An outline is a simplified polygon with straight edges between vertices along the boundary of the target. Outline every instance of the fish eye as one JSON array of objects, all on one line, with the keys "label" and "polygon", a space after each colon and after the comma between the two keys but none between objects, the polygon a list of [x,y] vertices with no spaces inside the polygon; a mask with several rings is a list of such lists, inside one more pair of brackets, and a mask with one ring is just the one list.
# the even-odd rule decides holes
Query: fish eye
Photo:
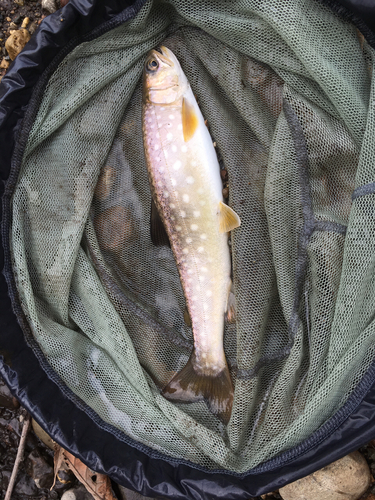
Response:
[{"label": "fish eye", "polygon": [[149,71],[155,71],[159,66],[159,64],[157,60],[155,59],[151,59],[147,62],[147,66],[146,66]]}]

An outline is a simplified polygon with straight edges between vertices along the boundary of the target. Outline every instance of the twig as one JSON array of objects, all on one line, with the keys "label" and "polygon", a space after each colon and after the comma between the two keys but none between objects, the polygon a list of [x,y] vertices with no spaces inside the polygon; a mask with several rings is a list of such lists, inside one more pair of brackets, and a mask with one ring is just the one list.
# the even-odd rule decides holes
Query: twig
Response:
[{"label": "twig", "polygon": [[19,444],[15,461],[10,479],[4,500],[11,500],[11,496],[15,482],[19,466],[20,463],[23,457],[24,450],[26,441],[26,437],[31,423],[31,418],[28,413],[25,418],[25,419]]}]

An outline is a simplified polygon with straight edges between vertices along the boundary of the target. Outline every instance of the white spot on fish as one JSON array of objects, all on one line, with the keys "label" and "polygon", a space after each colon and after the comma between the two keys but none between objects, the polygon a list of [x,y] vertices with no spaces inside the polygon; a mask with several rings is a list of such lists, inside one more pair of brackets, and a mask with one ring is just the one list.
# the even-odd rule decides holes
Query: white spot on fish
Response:
[{"label": "white spot on fish", "polygon": [[187,274],[192,274],[193,272],[193,270],[189,268],[188,270],[187,268]]},{"label": "white spot on fish", "polygon": [[207,273],[207,268],[205,267],[201,267],[201,272],[205,273],[206,271]]},{"label": "white spot on fish", "polygon": [[165,169],[163,166],[160,166],[158,170],[159,170],[160,173],[163,173]]},{"label": "white spot on fish", "polygon": [[175,204],[174,203],[170,203],[169,207],[170,205],[170,208],[174,209],[175,208]]},{"label": "white spot on fish", "polygon": [[207,239],[207,235],[204,233],[203,232],[200,236],[200,237],[202,240],[206,240]]},{"label": "white spot on fish", "polygon": [[188,194],[183,194],[183,201],[187,203],[189,202],[189,198],[190,199]]},{"label": "white spot on fish", "polygon": [[188,283],[192,283],[193,279],[192,278],[188,278],[187,281]]},{"label": "white spot on fish", "polygon": [[165,149],[164,154],[164,155],[167,160],[168,156],[168,153]]},{"label": "white spot on fish", "polygon": [[197,164],[197,162],[193,160],[191,163],[192,166],[196,166]]},{"label": "white spot on fish", "polygon": [[175,152],[177,151],[177,147],[174,145],[172,145],[172,151]]},{"label": "white spot on fish", "polygon": [[194,231],[198,230],[198,225],[196,224],[191,224],[190,228],[191,228],[192,231]]},{"label": "white spot on fish", "polygon": [[185,145],[184,144],[181,148],[181,150],[183,153],[187,152],[187,146]]},{"label": "white spot on fish", "polygon": [[188,176],[186,179],[186,182],[189,184],[193,184],[195,181],[193,177],[192,176]]},{"label": "white spot on fish", "polygon": [[172,186],[176,186],[177,182],[176,179],[172,178],[171,177],[171,182]]},{"label": "white spot on fish", "polygon": [[195,218],[201,217],[199,216],[201,215],[200,211],[196,210],[197,211],[193,211],[193,214]]},{"label": "white spot on fish", "polygon": [[174,216],[170,216],[170,220],[174,221],[175,219],[175,217]]},{"label": "white spot on fish", "polygon": [[154,150],[157,151],[155,150],[159,150],[160,146],[157,144],[154,145]]},{"label": "white spot on fish", "polygon": [[207,297],[211,297],[212,295],[212,291],[211,290],[207,290],[206,293],[206,295]]},{"label": "white spot on fish", "polygon": [[198,249],[197,249],[199,253],[203,253],[204,251],[204,247],[200,247],[202,246],[198,247]]},{"label": "white spot on fish", "polygon": [[163,182],[162,181],[158,181],[157,184],[160,188],[163,184]]},{"label": "white spot on fish", "polygon": [[182,166],[181,161],[177,160],[174,164],[173,167],[176,171],[177,170],[181,167],[181,164]]},{"label": "white spot on fish", "polygon": [[186,216],[186,212],[182,210],[180,212],[180,216],[183,218],[187,217]]},{"label": "white spot on fish", "polygon": [[173,138],[173,134],[170,132],[169,132],[166,137],[167,137],[167,140],[172,140]]},{"label": "white spot on fish", "polygon": [[188,237],[186,239],[186,243],[188,243],[188,244],[192,242],[192,238]]},{"label": "white spot on fish", "polygon": [[202,200],[198,203],[202,206],[203,206],[207,203],[203,200]]},{"label": "white spot on fish", "polygon": [[170,197],[169,196],[169,192],[168,191],[164,191],[164,193],[163,193],[166,198]]},{"label": "white spot on fish", "polygon": [[160,110],[163,111],[165,110],[165,107],[161,107]]},{"label": "white spot on fish", "polygon": [[209,305],[205,304],[204,303],[203,308],[206,312],[208,310],[208,306]]},{"label": "white spot on fish", "polygon": [[193,296],[192,299],[193,301],[197,301],[198,299],[198,297],[197,296]]},{"label": "white spot on fish", "polygon": [[182,124],[179,124],[178,126],[178,130],[182,130]]},{"label": "white spot on fish", "polygon": [[185,248],[182,250],[184,254],[188,254],[189,251],[188,248]]},{"label": "white spot on fish", "polygon": [[159,120],[161,119],[161,115],[157,115],[156,117],[158,121]]},{"label": "white spot on fish", "polygon": [[152,118],[151,117],[146,120],[150,123],[152,122]]},{"label": "white spot on fish", "polygon": [[169,117],[169,119],[173,120],[174,119],[174,115],[172,114],[170,114]]},{"label": "white spot on fish", "polygon": [[177,230],[175,231],[179,231],[178,232],[182,230],[182,227],[178,225],[176,225],[175,229]]},{"label": "white spot on fish", "polygon": [[204,189],[202,188],[198,188],[197,193],[199,194],[203,194],[204,193]]}]

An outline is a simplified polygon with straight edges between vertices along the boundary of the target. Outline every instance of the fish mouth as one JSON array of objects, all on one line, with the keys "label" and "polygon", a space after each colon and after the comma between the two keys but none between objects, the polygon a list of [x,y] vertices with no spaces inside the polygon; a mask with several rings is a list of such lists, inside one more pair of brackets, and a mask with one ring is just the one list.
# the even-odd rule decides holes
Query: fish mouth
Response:
[{"label": "fish mouth", "polygon": [[173,85],[164,87],[150,87],[149,90],[155,90],[153,91],[161,90],[165,90],[177,87],[179,87],[178,83]]},{"label": "fish mouth", "polygon": [[167,65],[171,67],[173,66],[173,63],[168,56],[168,50],[167,48],[163,46],[158,46],[160,47],[155,48],[153,52],[154,52],[156,57],[162,62]]}]

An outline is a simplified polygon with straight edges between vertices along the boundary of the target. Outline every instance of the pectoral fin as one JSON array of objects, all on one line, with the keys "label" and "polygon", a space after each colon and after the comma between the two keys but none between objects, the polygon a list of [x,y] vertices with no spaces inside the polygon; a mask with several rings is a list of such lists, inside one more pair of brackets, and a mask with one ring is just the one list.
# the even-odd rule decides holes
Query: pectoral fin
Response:
[{"label": "pectoral fin", "polygon": [[192,138],[199,124],[198,117],[193,106],[183,97],[182,108],[182,121],[184,141],[187,142]]},{"label": "pectoral fin", "polygon": [[150,235],[152,241],[155,246],[170,246],[170,244],[168,236],[153,199],[151,199],[151,206],[150,229]]},{"label": "pectoral fin", "polygon": [[223,233],[228,232],[235,228],[240,226],[241,222],[239,217],[234,210],[227,205],[220,201],[219,204],[219,230]]}]

